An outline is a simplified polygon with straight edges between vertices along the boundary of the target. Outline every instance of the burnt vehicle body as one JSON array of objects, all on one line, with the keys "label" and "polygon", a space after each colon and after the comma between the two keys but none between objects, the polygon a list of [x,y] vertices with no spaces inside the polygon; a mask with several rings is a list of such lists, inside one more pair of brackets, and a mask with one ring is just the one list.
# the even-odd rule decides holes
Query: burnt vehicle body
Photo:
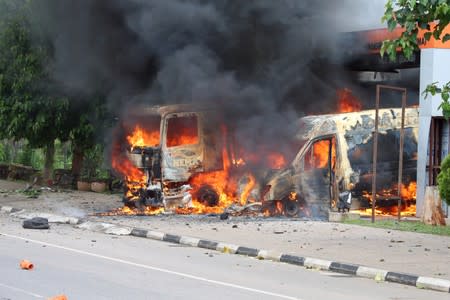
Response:
[{"label": "burnt vehicle body", "polygon": [[[327,218],[329,211],[344,211],[350,209],[350,205],[355,209],[368,208],[370,203],[367,197],[363,197],[364,193],[371,190],[372,176],[372,152],[373,143],[372,139],[375,128],[375,109],[357,112],[314,116],[310,116],[300,119],[297,138],[302,145],[292,163],[286,168],[277,172],[269,177],[264,188],[263,201],[282,201],[285,207],[286,214],[292,216],[299,214],[322,218]],[[377,174],[377,195],[379,190],[390,188],[398,181],[399,155],[399,146],[401,122],[401,109],[379,109],[379,124]],[[416,177],[418,128],[418,118],[419,114],[417,108],[407,108],[405,112],[403,166],[403,174],[402,181],[406,183],[414,181]]]},{"label": "burnt vehicle body", "polygon": [[[192,200],[189,183],[189,179],[196,174],[215,171],[223,169],[223,135],[221,131],[220,120],[216,112],[207,108],[190,105],[168,105],[166,106],[139,106],[128,112],[121,125],[121,144],[126,146],[121,148],[119,152],[125,152],[128,160],[145,175],[145,182],[131,182],[130,178],[126,178],[127,183],[124,199],[125,204],[131,206],[163,206],[167,209],[176,207],[189,206]],[[144,141],[135,145],[129,140],[125,142],[125,137],[138,128],[145,130],[147,135],[154,135],[153,142]],[[205,187],[201,190],[205,201],[216,202],[219,196],[212,190]]]}]

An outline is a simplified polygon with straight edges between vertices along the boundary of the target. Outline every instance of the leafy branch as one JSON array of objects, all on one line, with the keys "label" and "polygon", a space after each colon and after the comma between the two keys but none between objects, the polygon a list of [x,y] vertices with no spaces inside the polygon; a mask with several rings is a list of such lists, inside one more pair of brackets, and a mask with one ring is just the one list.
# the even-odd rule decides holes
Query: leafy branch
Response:
[{"label": "leafy branch", "polygon": [[[414,52],[419,50],[418,34],[420,30],[424,31],[423,39],[428,42],[431,38],[436,40],[440,40],[444,43],[450,40],[450,34],[446,33],[443,35],[444,30],[450,22],[450,0],[388,0],[385,6],[385,12],[381,20],[387,23],[388,31],[393,31],[399,27],[403,30],[399,38],[391,40],[385,40],[382,45],[380,52],[381,56],[388,55],[391,60],[395,60],[398,50],[402,51],[406,58],[411,58]],[[446,119],[450,119],[450,112],[449,91],[450,81],[439,88],[437,81],[427,86],[423,93],[425,96],[440,94],[442,99],[442,103],[438,108],[442,109],[443,115]]]},{"label": "leafy branch", "polygon": [[429,94],[433,96],[437,94],[441,94],[442,101],[438,108],[442,109],[444,118],[448,120],[449,118],[450,120],[450,101],[449,103],[450,95],[450,82],[448,82],[444,85],[442,87],[438,87],[437,84],[439,83],[435,82],[433,83],[428,85],[423,93],[426,99]]}]

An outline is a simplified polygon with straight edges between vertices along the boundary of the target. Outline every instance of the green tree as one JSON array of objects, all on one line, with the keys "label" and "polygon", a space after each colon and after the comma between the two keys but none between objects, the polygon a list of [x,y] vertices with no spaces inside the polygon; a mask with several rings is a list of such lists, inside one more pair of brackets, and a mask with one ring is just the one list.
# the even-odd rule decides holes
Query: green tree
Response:
[{"label": "green tree", "polygon": [[79,99],[79,101],[71,101],[71,117],[69,120],[70,124],[70,140],[72,144],[72,174],[77,178],[81,173],[85,154],[91,152],[105,141],[98,138],[101,138],[107,130],[113,126],[113,118],[106,106],[106,99],[102,94],[88,95],[85,99]]},{"label": "green tree", "polygon": [[69,106],[67,97],[60,96],[51,91],[53,84],[50,79],[48,67],[50,58],[49,50],[44,40],[33,39],[32,34],[27,1],[2,1],[0,6],[4,9],[0,24],[0,138],[12,138],[16,140],[25,139],[29,142],[30,147],[37,148],[41,147],[45,148],[46,157],[44,171],[44,178],[50,178],[53,163],[54,145],[55,139],[59,137],[63,139],[68,137],[68,133],[64,125]]},{"label": "green tree", "polygon": [[[450,39],[450,34],[443,34],[444,30],[450,21],[450,0],[388,0],[385,6],[385,12],[382,21],[386,22],[389,30],[392,31],[399,26],[404,30],[398,39],[384,41],[380,52],[382,56],[386,53],[393,61],[397,54],[397,49],[401,49],[407,58],[410,58],[415,51],[419,50],[417,36],[418,38],[419,28],[425,31],[424,37],[427,41],[432,38],[446,42]],[[445,83],[440,86],[436,82],[426,86],[425,95],[431,94],[432,95],[441,94],[442,102],[440,106],[446,119],[450,119],[450,82]]]},{"label": "green tree", "polygon": [[55,140],[65,141],[71,140],[73,153],[72,171],[75,176],[79,175],[84,152],[94,147],[96,143],[95,137],[99,135],[104,127],[109,125],[105,122],[108,114],[105,103],[105,97],[97,95],[68,96],[63,87],[53,80],[51,76],[52,68],[52,46],[37,30],[31,16],[31,1],[23,0],[0,0],[0,138],[9,138],[15,140],[26,139],[32,148],[45,148],[44,178],[50,178],[52,169],[55,149]]},{"label": "green tree", "polygon": [[442,161],[441,166],[441,170],[437,178],[440,196],[444,200],[450,205],[450,156],[448,156]]}]

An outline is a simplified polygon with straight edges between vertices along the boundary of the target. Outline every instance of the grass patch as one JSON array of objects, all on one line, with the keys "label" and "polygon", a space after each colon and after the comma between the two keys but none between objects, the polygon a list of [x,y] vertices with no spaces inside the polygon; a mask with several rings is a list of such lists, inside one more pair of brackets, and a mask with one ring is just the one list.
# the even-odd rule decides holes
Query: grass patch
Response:
[{"label": "grass patch", "polygon": [[396,230],[413,232],[438,235],[450,236],[450,226],[437,226],[427,225],[421,222],[417,221],[404,221],[398,222],[394,220],[384,220],[376,221],[372,224],[370,220],[349,220],[342,222],[346,224],[365,226],[369,227],[389,229]]}]

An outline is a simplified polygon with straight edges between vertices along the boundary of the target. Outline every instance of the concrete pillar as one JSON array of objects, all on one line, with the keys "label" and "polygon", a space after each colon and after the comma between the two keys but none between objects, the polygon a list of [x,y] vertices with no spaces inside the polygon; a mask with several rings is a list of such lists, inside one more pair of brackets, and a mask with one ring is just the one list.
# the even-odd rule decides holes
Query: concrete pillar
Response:
[{"label": "concrete pillar", "polygon": [[438,82],[438,84],[442,85],[450,81],[450,73],[449,69],[450,63],[450,49],[427,48],[421,50],[420,73],[420,86],[419,127],[417,179],[417,216],[421,216],[423,211],[425,187],[427,184],[427,176],[426,167],[428,160],[428,143],[429,139],[431,118],[437,116],[442,116],[442,111],[438,108],[442,100],[440,95],[424,97],[423,92],[426,88],[426,86],[434,82]]},{"label": "concrete pillar", "polygon": [[423,207],[425,191],[425,187],[428,181],[428,172],[426,171],[426,167],[428,160],[428,144],[429,132],[431,121],[431,116],[419,116],[419,125],[418,148],[417,175],[417,186],[416,215],[421,216],[423,212]]}]

